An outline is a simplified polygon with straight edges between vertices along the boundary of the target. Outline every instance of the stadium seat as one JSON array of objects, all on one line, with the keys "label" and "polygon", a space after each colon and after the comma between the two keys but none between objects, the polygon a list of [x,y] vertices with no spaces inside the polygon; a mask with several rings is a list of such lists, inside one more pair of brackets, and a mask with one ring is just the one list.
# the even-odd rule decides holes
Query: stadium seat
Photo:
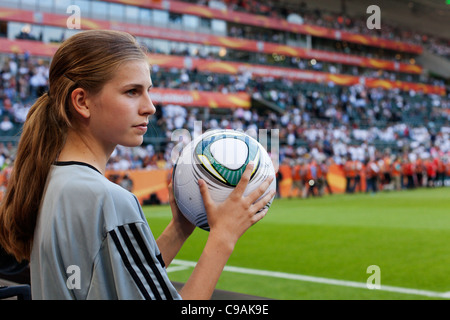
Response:
[{"label": "stadium seat", "polygon": [[0,286],[0,300],[16,297],[17,297],[17,300],[31,300],[31,290],[30,285],[18,285],[16,286]]},{"label": "stadium seat", "polygon": [[28,285],[29,279],[28,261],[17,262],[13,256],[6,253],[4,249],[0,247],[0,278],[8,281],[13,283],[24,283],[17,285],[0,285],[0,299],[6,299],[15,297],[19,300],[31,300],[31,289],[29,283]]}]

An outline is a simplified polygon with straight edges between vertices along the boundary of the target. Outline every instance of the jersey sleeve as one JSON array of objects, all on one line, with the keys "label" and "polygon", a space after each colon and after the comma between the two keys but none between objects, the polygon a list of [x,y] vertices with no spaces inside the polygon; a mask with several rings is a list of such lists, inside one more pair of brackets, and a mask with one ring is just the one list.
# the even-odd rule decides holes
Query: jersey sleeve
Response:
[{"label": "jersey sleeve", "polygon": [[162,257],[157,247],[148,225],[141,223],[130,223],[132,224],[122,225],[114,229],[109,231],[104,241],[104,244],[99,254],[103,256],[97,260],[104,265],[95,267],[99,272],[94,271],[94,277],[98,278],[91,282],[94,287],[96,282],[110,283],[109,288],[102,286],[98,286],[104,290],[110,291],[108,292],[95,293],[96,288],[91,288],[90,293],[94,296],[98,294],[103,297],[107,296],[122,300],[135,300],[139,299],[152,300],[175,300],[182,299],[168,278]]}]

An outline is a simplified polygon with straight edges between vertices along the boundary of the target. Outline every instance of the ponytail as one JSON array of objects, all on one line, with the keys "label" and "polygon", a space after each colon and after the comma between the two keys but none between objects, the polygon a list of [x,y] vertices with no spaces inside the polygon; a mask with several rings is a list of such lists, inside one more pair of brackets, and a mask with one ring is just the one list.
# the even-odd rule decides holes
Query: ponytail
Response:
[{"label": "ponytail", "polygon": [[6,193],[0,207],[0,244],[5,250],[13,255],[18,261],[29,260],[33,236],[41,200],[50,168],[62,148],[66,137],[67,127],[62,119],[58,119],[56,112],[51,112],[55,105],[47,92],[34,103],[28,114],[19,143],[16,157]]}]

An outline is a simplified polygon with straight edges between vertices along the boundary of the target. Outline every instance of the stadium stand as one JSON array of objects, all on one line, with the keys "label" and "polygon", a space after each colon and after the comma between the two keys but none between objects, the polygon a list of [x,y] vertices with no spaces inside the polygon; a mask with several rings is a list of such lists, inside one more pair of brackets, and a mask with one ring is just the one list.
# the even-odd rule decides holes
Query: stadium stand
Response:
[{"label": "stadium stand", "polygon": [[[449,8],[427,5],[421,0],[407,3],[379,1],[383,16],[381,29],[367,29],[365,1],[257,1],[253,0],[133,1],[112,0],[106,1],[0,0],[0,37],[0,165],[4,190],[14,157],[14,149],[20,137],[20,128],[33,101],[48,89],[47,76],[51,57],[60,42],[80,30],[67,28],[68,19],[74,19],[67,11],[68,6],[74,4],[80,9],[80,29],[104,28],[128,31],[148,48],[154,86],[151,94],[158,111],[152,119],[142,147],[132,149],[117,147],[107,167],[112,171],[137,170],[170,170],[172,165],[171,151],[178,145],[172,134],[176,129],[185,129],[193,136],[196,121],[202,121],[201,131],[221,127],[257,133],[259,129],[278,130],[280,145],[278,159],[285,189],[280,196],[291,196],[292,168],[301,168],[303,196],[316,195],[334,191],[350,192],[371,190],[409,188],[423,186],[442,186],[448,183],[450,145],[449,40],[435,24],[449,15]],[[348,182],[344,187],[329,179],[330,166],[334,166]],[[423,24],[411,25],[410,17],[418,7],[429,24],[425,28]],[[308,176],[308,169],[321,165],[322,178]],[[408,10],[403,17],[392,19],[401,4]],[[305,186],[314,178],[318,182],[311,191]],[[362,187],[356,188],[355,181],[362,181]],[[438,14],[433,17],[429,10],[435,10]],[[376,176],[374,187],[370,176]]]}]

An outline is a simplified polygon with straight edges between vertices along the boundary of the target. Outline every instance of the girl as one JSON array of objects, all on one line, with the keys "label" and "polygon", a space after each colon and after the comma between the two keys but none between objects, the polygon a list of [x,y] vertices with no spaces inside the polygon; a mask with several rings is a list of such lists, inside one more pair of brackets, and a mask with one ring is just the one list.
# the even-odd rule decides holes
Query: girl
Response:
[{"label": "girl", "polygon": [[166,269],[195,228],[182,215],[177,207],[170,187],[170,202],[173,218],[156,242],[135,196],[103,177],[109,156],[118,144],[130,147],[141,145],[149,118],[155,111],[148,92],[152,86],[146,54],[131,35],[121,32],[96,30],[78,33],[63,43],[53,57],[49,77],[49,91],[38,99],[31,109],[25,123],[8,189],[0,209],[0,244],[18,260],[30,260],[32,298],[37,299],[203,299],[210,298],[222,270],[240,236],[252,225],[264,217],[267,209],[255,214],[273,197],[271,193],[257,201],[271,183],[270,179],[262,183],[259,189],[247,196],[243,195],[252,170],[252,165],[248,165],[239,184],[227,200],[221,203],[212,202],[205,182],[199,179],[199,186],[207,212],[210,229],[206,245],[195,269],[184,287],[178,293],[168,279]]}]

